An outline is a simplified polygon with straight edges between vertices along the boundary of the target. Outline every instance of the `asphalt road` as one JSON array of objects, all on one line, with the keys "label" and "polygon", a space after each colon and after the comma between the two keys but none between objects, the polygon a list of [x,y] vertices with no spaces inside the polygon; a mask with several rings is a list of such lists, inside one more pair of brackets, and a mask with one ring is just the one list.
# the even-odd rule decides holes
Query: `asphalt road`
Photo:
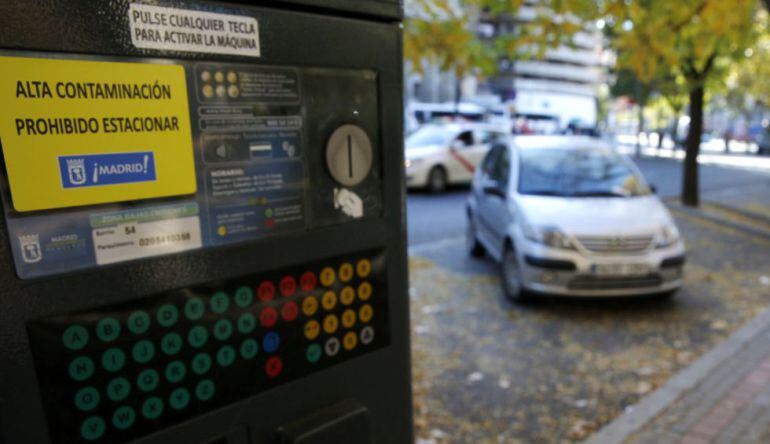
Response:
[{"label": "asphalt road", "polygon": [[[468,186],[459,186],[437,196],[421,191],[410,191],[407,200],[407,220],[409,245],[413,246],[463,236],[465,224],[464,210],[468,192]],[[739,189],[745,187],[752,187],[759,183],[770,181],[770,174],[760,172],[710,165],[700,165],[700,187],[702,195],[721,192],[727,189]],[[680,194],[682,166],[681,162],[669,159],[644,157],[635,161],[649,182],[657,187],[658,193],[662,198],[675,197]]]}]

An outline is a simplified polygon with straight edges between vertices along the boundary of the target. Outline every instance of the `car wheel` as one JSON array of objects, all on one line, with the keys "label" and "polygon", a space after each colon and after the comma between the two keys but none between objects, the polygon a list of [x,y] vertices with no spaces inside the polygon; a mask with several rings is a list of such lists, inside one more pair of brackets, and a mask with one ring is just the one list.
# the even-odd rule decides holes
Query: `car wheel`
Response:
[{"label": "car wheel", "polygon": [[448,180],[446,171],[443,167],[439,166],[434,166],[430,171],[428,176],[428,180],[427,187],[430,192],[434,193],[438,193],[443,192],[446,188]]},{"label": "car wheel", "polygon": [[467,221],[466,236],[466,251],[468,251],[469,255],[477,258],[482,257],[485,253],[485,249],[478,240],[476,235],[476,231],[475,222],[470,214]]},{"label": "car wheel", "polygon": [[510,246],[506,246],[503,256],[501,266],[501,276],[504,293],[507,299],[519,303],[528,301],[526,292],[522,287],[520,270],[517,256],[515,250]]}]

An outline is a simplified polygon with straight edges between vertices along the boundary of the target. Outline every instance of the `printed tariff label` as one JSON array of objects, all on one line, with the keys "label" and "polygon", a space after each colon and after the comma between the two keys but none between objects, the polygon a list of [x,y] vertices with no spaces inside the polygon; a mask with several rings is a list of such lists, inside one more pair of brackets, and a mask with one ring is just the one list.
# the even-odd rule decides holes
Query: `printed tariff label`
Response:
[{"label": "printed tariff label", "polygon": [[184,67],[177,65],[46,59],[19,57],[0,57],[0,125],[0,139],[7,168],[13,207],[22,212],[192,194],[197,189],[189,115],[187,88]]}]

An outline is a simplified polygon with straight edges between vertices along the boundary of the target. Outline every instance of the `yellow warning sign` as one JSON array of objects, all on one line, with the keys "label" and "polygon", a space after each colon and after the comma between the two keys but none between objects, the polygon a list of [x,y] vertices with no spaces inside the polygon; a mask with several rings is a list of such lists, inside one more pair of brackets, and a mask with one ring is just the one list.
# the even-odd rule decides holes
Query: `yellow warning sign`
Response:
[{"label": "yellow warning sign", "polygon": [[184,67],[176,65],[10,57],[0,57],[0,141],[6,164],[14,208],[21,212],[190,194],[197,191]]}]

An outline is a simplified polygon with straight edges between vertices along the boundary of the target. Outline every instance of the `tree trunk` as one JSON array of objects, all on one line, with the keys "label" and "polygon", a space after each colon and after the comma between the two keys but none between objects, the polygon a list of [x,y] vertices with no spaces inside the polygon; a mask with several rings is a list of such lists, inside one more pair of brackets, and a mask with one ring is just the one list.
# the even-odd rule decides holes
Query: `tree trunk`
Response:
[{"label": "tree trunk", "polygon": [[691,89],[689,93],[690,105],[690,125],[685,146],[686,151],[683,168],[683,173],[682,201],[684,205],[696,207],[699,205],[698,173],[698,167],[697,158],[699,153],[703,123],[704,86],[700,84]]}]

